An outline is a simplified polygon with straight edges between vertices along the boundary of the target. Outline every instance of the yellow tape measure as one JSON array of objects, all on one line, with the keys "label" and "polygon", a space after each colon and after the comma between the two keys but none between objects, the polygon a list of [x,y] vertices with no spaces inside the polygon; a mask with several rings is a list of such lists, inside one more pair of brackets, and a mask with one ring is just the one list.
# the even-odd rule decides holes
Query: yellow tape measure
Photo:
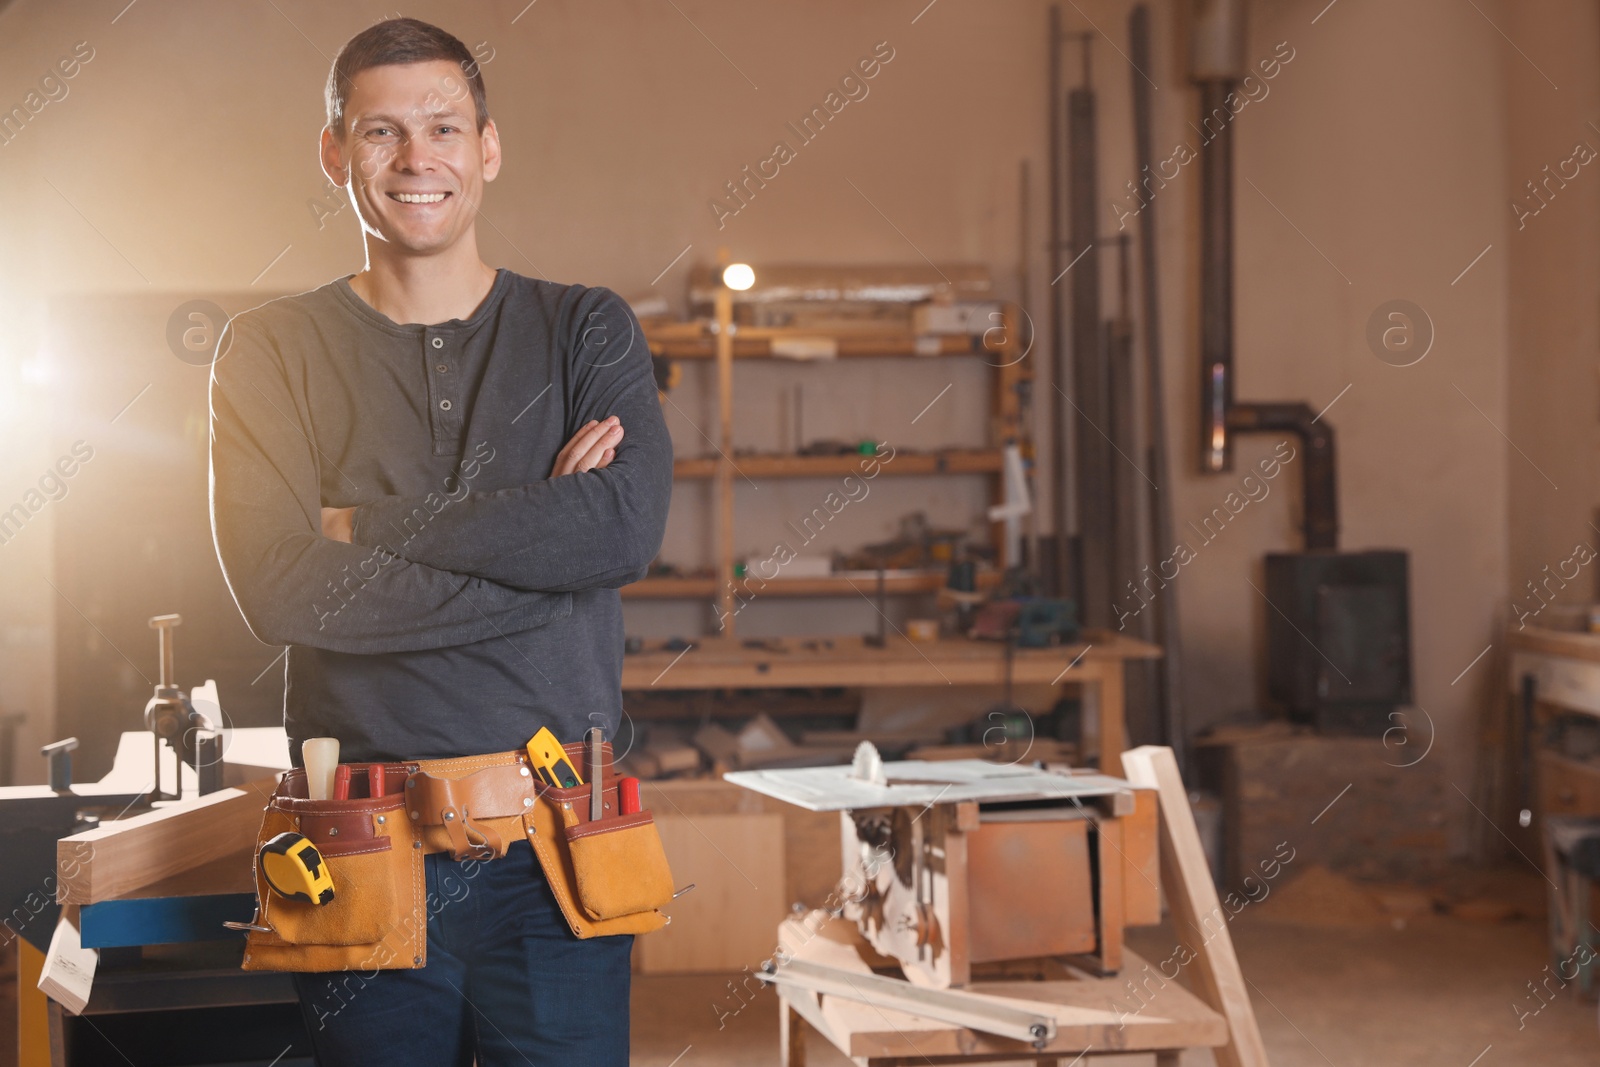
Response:
[{"label": "yellow tape measure", "polygon": [[309,839],[297,832],[287,831],[275,836],[262,846],[259,855],[263,876],[273,890],[286,898],[302,900],[319,906],[334,900],[334,885],[325,860]]}]

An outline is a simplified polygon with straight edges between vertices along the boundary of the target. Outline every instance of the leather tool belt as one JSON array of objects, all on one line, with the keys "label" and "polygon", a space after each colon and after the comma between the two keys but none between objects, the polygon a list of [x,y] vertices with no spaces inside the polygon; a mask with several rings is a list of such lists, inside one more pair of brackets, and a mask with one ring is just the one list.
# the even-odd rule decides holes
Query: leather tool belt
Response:
[{"label": "leather tool belt", "polygon": [[[305,972],[420,968],[426,964],[426,920],[447,902],[427,898],[423,856],[446,851],[459,861],[488,861],[503,857],[514,840],[528,839],[573,934],[579,938],[652,932],[668,921],[658,909],[673,897],[671,873],[650,811],[621,814],[610,743],[602,745],[602,818],[590,820],[590,783],[565,789],[551,786],[530,766],[526,750],[456,758],[384,764],[385,795],[310,801],[303,769],[287,770],[264,811],[255,857],[256,913],[247,930],[243,969]],[[334,899],[324,904],[283,896],[269,887],[261,870],[260,846],[286,830],[308,837],[323,858],[335,887]],[[563,745],[574,766],[586,766],[584,743]],[[351,764],[357,783],[366,764]]]}]

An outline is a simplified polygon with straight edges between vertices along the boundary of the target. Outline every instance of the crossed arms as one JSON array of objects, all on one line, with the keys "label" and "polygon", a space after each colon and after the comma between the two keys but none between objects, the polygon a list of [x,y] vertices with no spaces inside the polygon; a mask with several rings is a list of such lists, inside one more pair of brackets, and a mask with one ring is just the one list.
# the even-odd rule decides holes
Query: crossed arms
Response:
[{"label": "crossed arms", "polygon": [[[448,506],[437,507],[438,493],[415,497],[375,496],[346,514],[324,515],[320,472],[334,465],[315,445],[304,397],[291,388],[283,362],[264,333],[249,321],[239,321],[230,352],[214,365],[211,389],[211,506],[213,533],[226,579],[252,633],[267,643],[307,645],[347,653],[404,652],[466,644],[531,628],[570,611],[570,591],[619,587],[642,576],[661,544],[671,487],[672,447],[658,404],[648,352],[641,343],[626,353],[586,351],[584,336],[574,338],[569,366],[573,420],[582,427],[557,459],[550,478],[496,491],[450,491]],[[640,336],[625,303],[601,290],[593,314],[613,320],[610,336]],[[611,415],[627,432],[610,440],[601,435]],[[360,486],[345,485],[359,499]]]}]

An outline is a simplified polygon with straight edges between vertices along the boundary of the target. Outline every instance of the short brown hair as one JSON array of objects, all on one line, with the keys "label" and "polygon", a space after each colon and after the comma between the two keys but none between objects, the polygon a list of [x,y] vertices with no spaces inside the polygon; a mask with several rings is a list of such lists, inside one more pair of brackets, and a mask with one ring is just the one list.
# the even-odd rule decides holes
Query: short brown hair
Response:
[{"label": "short brown hair", "polygon": [[341,139],[344,135],[345,106],[355,75],[371,67],[410,64],[439,60],[452,61],[460,65],[474,101],[478,133],[482,132],[489,118],[485,87],[478,63],[460,40],[446,31],[415,18],[396,18],[376,23],[347,41],[335,58],[325,90],[328,125]]}]

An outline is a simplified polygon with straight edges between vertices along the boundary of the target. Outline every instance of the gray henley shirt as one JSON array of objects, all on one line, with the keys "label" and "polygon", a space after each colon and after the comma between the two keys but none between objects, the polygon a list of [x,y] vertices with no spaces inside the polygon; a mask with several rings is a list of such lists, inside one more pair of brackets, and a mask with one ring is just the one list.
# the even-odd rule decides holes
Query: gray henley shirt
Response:
[{"label": "gray henley shirt", "polygon": [[[441,758],[522,747],[542,725],[569,743],[597,724],[612,738],[620,722],[623,631],[619,588],[641,577],[661,546],[671,490],[673,449],[659,407],[647,345],[631,310],[611,290],[533,280],[500,268],[489,294],[470,317],[429,325],[396,323],[358,297],[344,278],[303,294],[277,299],[234,317],[211,379],[211,517],[216,548],[230,589],[252,633],[268,644],[287,645],[285,723],[295,764],[307,736],[337,736],[343,761]],[[550,479],[554,456],[585,422],[615,414],[626,432],[611,464],[603,469]],[[321,536],[320,508],[356,506],[352,545]]]}]

